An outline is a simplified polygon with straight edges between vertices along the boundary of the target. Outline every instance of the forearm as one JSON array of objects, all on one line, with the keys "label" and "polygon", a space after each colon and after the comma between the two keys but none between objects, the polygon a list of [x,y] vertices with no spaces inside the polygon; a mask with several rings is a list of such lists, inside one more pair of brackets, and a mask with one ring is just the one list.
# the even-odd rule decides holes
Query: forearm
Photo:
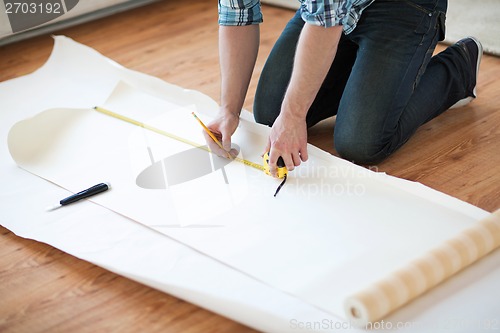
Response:
[{"label": "forearm", "polygon": [[342,32],[342,27],[338,26],[327,28],[305,24],[298,43],[292,75],[289,86],[286,92],[282,107],[282,111],[292,116],[305,119],[306,115],[318,92],[332,64]]},{"label": "forearm", "polygon": [[221,111],[239,115],[246,95],[256,60],[259,46],[259,25],[251,25],[247,26],[219,26],[219,53],[221,73]]}]

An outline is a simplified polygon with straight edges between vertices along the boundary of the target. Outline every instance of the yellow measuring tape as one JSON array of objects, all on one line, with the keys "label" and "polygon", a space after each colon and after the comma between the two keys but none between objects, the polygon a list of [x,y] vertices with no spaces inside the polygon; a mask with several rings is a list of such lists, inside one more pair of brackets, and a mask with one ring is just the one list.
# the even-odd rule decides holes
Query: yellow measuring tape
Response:
[{"label": "yellow measuring tape", "polygon": [[[211,152],[208,146],[201,146],[197,143],[178,136],[144,123],[97,106],[93,109],[106,115],[123,121],[141,127],[159,134],[176,140],[183,143]],[[233,160],[263,171],[270,176],[269,155],[267,152],[263,157],[263,165],[258,164],[235,156]],[[287,178],[287,170],[281,157],[278,161],[277,174],[278,178],[284,179],[277,189],[274,195],[276,198],[276,196],[285,183]],[[197,119],[202,124],[201,120]]]},{"label": "yellow measuring tape", "polygon": [[[93,109],[101,113],[132,124],[141,127],[159,134],[176,140],[183,143],[211,152],[207,146],[202,146],[197,143],[178,136],[144,123],[136,120],[114,112],[108,110],[97,106]],[[253,162],[237,157],[236,156],[233,160],[237,161],[246,165],[262,171],[266,172],[266,168],[262,165]]]}]

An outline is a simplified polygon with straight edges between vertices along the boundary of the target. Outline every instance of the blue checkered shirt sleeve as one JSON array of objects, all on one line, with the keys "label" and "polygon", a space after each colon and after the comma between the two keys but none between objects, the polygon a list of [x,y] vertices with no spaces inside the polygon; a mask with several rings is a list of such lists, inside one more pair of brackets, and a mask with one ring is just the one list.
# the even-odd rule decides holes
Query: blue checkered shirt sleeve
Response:
[{"label": "blue checkered shirt sleeve", "polygon": [[346,34],[350,33],[355,28],[364,8],[374,1],[372,0],[301,0],[301,6],[300,10],[302,19],[306,22],[313,25],[320,26],[329,27],[342,25]]},{"label": "blue checkered shirt sleeve", "polygon": [[257,24],[263,22],[260,0],[219,0],[218,2],[219,24],[226,26],[239,26]]}]

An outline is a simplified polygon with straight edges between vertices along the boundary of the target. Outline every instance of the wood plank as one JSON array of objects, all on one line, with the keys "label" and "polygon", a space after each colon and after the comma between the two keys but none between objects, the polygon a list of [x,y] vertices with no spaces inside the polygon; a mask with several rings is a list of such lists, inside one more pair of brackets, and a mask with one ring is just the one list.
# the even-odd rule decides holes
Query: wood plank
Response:
[{"label": "wood plank", "polygon": [[[253,330],[206,310],[127,279],[66,254],[45,244],[18,237],[0,226],[0,332],[64,331],[79,332],[112,331],[135,332],[139,331],[156,332],[249,332]],[[500,59],[487,56],[483,58],[478,88],[479,98],[467,107],[449,111],[422,127],[410,141],[392,157],[374,168],[402,178],[418,181],[490,211],[500,208],[499,136],[500,110]],[[198,0],[188,3],[164,1],[58,32],[89,46],[129,68],[155,76],[188,89],[196,89],[219,101],[219,75],[217,41],[217,14],[214,3]],[[50,36],[42,36],[0,48],[0,82],[35,71],[44,63],[50,54],[53,43]],[[257,81],[268,53],[286,23],[293,15],[293,11],[264,6],[265,23],[261,26],[261,48],[249,92],[244,107],[251,110]],[[309,131],[309,141],[334,154],[332,132],[334,121],[330,119],[317,125]]]}]

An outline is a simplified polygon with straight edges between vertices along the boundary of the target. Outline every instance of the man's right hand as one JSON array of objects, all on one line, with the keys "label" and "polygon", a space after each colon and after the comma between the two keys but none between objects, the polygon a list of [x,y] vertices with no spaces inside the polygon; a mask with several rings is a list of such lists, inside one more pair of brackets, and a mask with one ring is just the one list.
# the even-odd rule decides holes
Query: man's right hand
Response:
[{"label": "man's right hand", "polygon": [[259,45],[259,25],[250,25],[246,26],[219,26],[219,51],[221,75],[221,106],[219,114],[215,120],[208,125],[208,127],[223,145],[224,149],[219,148],[207,134],[206,140],[213,152],[220,156],[229,158],[228,153],[233,157],[237,155],[237,151],[231,149],[231,137],[234,133],[239,123],[239,115],[242,109],[256,59]]},{"label": "man's right hand", "polygon": [[231,138],[239,124],[239,114],[230,112],[225,112],[221,110],[217,118],[207,125],[209,129],[220,142],[221,142],[224,149],[221,149],[208,134],[205,130],[203,132],[207,143],[212,152],[213,152],[219,156],[228,158],[228,152],[232,158],[237,156],[239,152],[235,149],[231,147]]}]

